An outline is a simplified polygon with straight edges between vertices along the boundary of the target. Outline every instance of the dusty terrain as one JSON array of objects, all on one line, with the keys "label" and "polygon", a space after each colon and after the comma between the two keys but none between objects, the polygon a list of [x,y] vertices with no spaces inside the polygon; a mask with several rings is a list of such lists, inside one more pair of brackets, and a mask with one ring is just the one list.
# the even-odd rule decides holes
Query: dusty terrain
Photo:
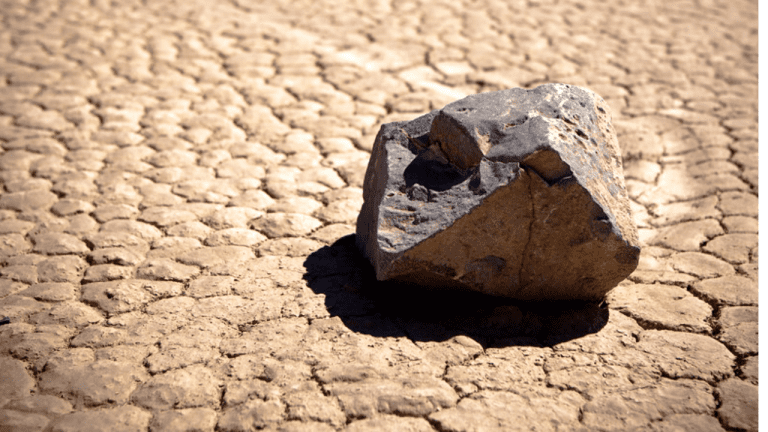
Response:
[{"label": "dusty terrain", "polygon": [[[0,1],[0,261],[0,316],[11,321],[0,326],[0,431],[395,431],[577,430],[732,431],[757,429],[758,359],[757,2],[740,0],[562,1],[255,1],[9,1]],[[350,237],[362,202],[362,179],[375,135],[382,123],[411,118],[474,92],[558,82],[590,87],[608,101],[623,152],[628,190],[644,247],[638,269],[600,304],[527,304],[376,282]]]}]

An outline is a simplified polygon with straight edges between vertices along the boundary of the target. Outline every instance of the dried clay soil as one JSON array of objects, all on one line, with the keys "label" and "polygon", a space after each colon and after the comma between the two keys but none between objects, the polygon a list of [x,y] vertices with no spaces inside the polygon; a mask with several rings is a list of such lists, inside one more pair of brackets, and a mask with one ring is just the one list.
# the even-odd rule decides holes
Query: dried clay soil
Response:
[{"label": "dried clay soil", "polygon": [[[500,431],[757,430],[758,358],[758,251],[757,0],[521,1],[145,0],[0,0],[0,317],[10,318],[0,329],[0,431]],[[627,187],[643,247],[638,269],[600,304],[532,304],[376,282],[351,238],[362,203],[362,181],[375,135],[384,122],[407,120],[470,94],[513,87],[531,88],[550,81],[589,87],[608,101],[623,152]]]}]

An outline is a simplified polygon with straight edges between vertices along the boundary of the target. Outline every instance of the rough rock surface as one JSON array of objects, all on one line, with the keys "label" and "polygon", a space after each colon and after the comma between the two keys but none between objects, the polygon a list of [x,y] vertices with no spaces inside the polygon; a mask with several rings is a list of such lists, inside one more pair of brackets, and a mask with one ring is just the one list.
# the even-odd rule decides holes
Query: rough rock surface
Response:
[{"label": "rough rock surface", "polygon": [[357,224],[357,243],[374,266],[378,280],[396,279],[425,285],[462,286],[481,292],[521,299],[598,299],[636,269],[640,252],[637,233],[624,185],[621,154],[611,121],[609,107],[600,96],[583,88],[562,84],[546,84],[531,90],[517,88],[469,96],[409,122],[397,122],[384,125],[377,136],[364,181],[364,202]]}]

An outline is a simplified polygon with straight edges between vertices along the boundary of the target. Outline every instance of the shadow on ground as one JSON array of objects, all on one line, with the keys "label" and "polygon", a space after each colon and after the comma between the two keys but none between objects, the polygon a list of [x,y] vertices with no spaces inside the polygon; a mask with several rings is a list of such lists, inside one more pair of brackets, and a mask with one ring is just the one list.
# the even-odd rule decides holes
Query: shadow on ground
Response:
[{"label": "shadow on ground", "polygon": [[436,290],[401,283],[381,282],[376,280],[373,268],[355,246],[355,235],[350,235],[337,240],[333,245],[324,247],[311,254],[304,263],[306,270],[304,278],[315,293],[325,295],[325,304],[331,316],[338,316],[351,331],[382,337],[407,337],[414,341],[442,341],[458,335],[469,336],[486,347],[520,345],[548,346],[597,332],[607,323],[609,311],[605,305],[585,302],[522,302],[470,292]]}]

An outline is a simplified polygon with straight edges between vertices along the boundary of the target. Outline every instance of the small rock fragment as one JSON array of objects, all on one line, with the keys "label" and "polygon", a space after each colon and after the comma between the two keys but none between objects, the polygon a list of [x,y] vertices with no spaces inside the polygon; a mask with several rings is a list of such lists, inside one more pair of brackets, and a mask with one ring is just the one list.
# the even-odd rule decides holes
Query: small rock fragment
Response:
[{"label": "small rock fragment", "polygon": [[365,177],[363,207],[357,222],[357,245],[374,266],[378,280],[392,279],[424,285],[463,287],[490,294],[522,299],[599,299],[636,269],[639,258],[639,242],[623,179],[621,155],[606,103],[597,95],[588,90],[564,84],[547,84],[532,90],[516,89],[473,95],[411,121],[385,124],[378,134]]}]

